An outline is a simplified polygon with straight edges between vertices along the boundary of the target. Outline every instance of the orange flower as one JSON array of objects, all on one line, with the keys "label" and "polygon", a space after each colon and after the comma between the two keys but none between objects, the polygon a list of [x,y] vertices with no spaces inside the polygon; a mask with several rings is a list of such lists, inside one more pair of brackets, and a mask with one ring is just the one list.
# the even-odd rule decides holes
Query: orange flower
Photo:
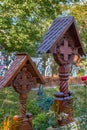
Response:
[{"label": "orange flower", "polygon": [[20,116],[17,115],[13,116],[13,121],[18,121],[19,117]]},{"label": "orange flower", "polygon": [[6,126],[7,124],[7,122],[5,118],[3,125]]}]

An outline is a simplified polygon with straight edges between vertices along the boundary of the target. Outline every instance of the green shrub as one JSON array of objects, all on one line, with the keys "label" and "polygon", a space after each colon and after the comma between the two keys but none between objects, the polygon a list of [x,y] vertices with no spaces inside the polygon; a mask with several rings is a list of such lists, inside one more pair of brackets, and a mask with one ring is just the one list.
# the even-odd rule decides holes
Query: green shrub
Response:
[{"label": "green shrub", "polygon": [[54,98],[44,95],[39,99],[38,97],[37,102],[37,106],[40,108],[42,108],[40,109],[46,111],[49,110],[51,105],[53,104]]},{"label": "green shrub", "polygon": [[78,73],[78,76],[83,76],[85,72],[85,70],[84,69],[80,69]]},{"label": "green shrub", "polygon": [[32,99],[30,100],[28,100],[27,103],[27,111],[33,115],[33,116],[37,116],[39,112],[40,114],[41,111],[40,109],[37,105],[37,101]]},{"label": "green shrub", "polygon": [[41,112],[43,113],[38,114],[33,121],[33,124],[34,130],[47,130],[45,129],[49,126],[48,121],[48,117],[46,113],[45,112]]},{"label": "green shrub", "polygon": [[[28,94],[27,107],[27,112],[28,112],[32,113],[33,117],[33,126],[34,130],[47,130],[45,129],[52,126],[56,127],[57,126],[55,122],[56,122],[55,117],[53,112],[49,110],[52,103],[53,103],[54,99],[53,94],[58,90],[54,89],[51,88],[49,89],[44,90],[44,94],[45,93],[42,97],[38,98],[37,97],[37,91],[30,91],[30,93]],[[70,88],[73,92],[73,113],[75,118],[79,117],[81,117],[80,129],[78,130],[87,130],[87,117],[85,118],[83,118],[80,116],[85,115],[86,115],[87,111],[87,93],[87,86],[76,86],[74,87],[70,86]],[[2,91],[0,91],[0,105],[1,103],[0,112],[0,125],[4,118],[5,117],[8,115],[11,117],[19,114],[19,95],[14,92],[12,88],[6,88]]]}]

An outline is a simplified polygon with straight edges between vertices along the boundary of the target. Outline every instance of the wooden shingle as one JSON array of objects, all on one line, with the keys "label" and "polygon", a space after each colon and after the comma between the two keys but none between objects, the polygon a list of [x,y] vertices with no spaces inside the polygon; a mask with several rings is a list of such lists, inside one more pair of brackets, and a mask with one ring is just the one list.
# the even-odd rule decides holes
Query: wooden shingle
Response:
[{"label": "wooden shingle", "polygon": [[35,77],[37,81],[37,83],[39,83],[43,84],[44,82],[43,78],[37,69],[36,65],[35,65],[28,54],[18,54],[15,59],[11,66],[10,67],[7,71],[5,75],[5,76],[0,79],[0,88],[2,88],[6,86],[9,86],[12,82],[12,81],[21,70],[23,67],[27,65],[28,69],[32,74],[32,77]]},{"label": "wooden shingle", "polygon": [[38,50],[38,53],[44,53],[42,52],[49,53],[56,53],[51,51],[52,49],[52,47],[56,46],[56,45],[58,42],[64,35],[67,31],[69,31],[74,39],[75,45],[78,49],[78,53],[82,56],[83,55],[85,55],[85,53],[80,39],[78,31],[76,26],[75,21],[73,16],[69,16],[65,17],[62,17],[55,19],[52,25],[49,29],[44,38]]}]

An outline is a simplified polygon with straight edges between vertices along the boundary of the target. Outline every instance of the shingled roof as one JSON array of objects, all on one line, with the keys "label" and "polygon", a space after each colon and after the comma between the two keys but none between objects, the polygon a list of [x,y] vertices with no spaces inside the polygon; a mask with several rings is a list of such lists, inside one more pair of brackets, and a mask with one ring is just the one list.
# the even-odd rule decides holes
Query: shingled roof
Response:
[{"label": "shingled roof", "polygon": [[49,29],[44,38],[38,50],[38,53],[44,53],[42,52],[49,53],[51,52],[52,53],[50,50],[54,44],[56,44],[63,36],[68,30],[70,30],[74,37],[77,42],[76,45],[76,47],[80,48],[78,49],[78,53],[80,53],[80,55],[85,55],[85,53],[80,39],[75,23],[74,17],[72,16],[68,16],[66,17],[62,17],[55,19],[52,25]]},{"label": "shingled roof", "polygon": [[4,77],[0,79],[0,88],[2,88],[11,84],[12,81],[20,71],[25,64],[26,66],[27,61],[29,63],[29,67],[28,68],[30,72],[31,72],[33,77],[36,77],[37,83],[39,83],[43,84],[44,82],[44,81],[41,75],[37,69],[36,65],[33,63],[29,55],[27,54],[18,54],[15,59],[11,66],[6,73]]}]

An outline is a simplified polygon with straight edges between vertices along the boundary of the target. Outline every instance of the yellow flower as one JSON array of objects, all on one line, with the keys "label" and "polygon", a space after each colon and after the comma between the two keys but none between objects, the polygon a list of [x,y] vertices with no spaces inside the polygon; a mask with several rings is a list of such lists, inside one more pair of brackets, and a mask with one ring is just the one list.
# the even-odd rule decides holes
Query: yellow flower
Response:
[{"label": "yellow flower", "polygon": [[10,119],[8,117],[7,122],[7,127],[11,126],[10,125]]},{"label": "yellow flower", "polygon": [[3,125],[4,126],[8,125],[7,124],[7,122],[5,118]]}]

